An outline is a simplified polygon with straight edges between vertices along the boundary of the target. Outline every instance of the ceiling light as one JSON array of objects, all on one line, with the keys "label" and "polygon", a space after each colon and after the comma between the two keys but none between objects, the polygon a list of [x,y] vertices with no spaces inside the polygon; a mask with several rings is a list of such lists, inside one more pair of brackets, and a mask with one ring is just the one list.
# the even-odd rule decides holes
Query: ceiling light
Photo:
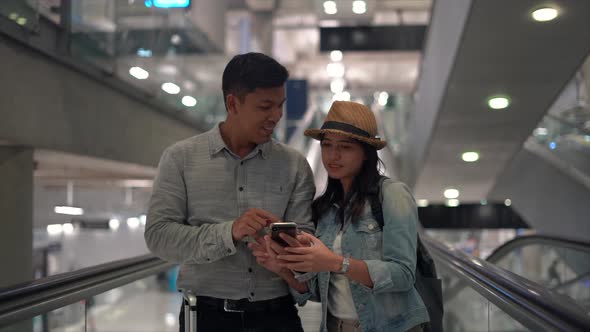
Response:
[{"label": "ceiling light", "polygon": [[335,94],[343,92],[345,86],[345,82],[344,79],[340,78],[335,78],[335,79],[331,81],[330,86],[331,91]]},{"label": "ceiling light", "polygon": [[72,234],[74,231],[74,227],[72,223],[65,223],[62,225],[62,229],[64,233],[65,234]]},{"label": "ceiling light", "polygon": [[350,101],[351,97],[350,93],[346,91],[342,91],[344,92],[334,94],[332,100],[333,101]]},{"label": "ceiling light", "polygon": [[426,199],[421,199],[417,200],[417,205],[420,207],[427,207],[429,205],[429,201]]},{"label": "ceiling light", "polygon": [[511,206],[511,202],[512,203],[510,199],[506,199],[504,202],[505,205],[507,206]]},{"label": "ceiling light", "polygon": [[329,77],[343,77],[344,75],[345,69],[343,64],[339,62],[335,63],[329,63],[326,68]]},{"label": "ceiling light", "polygon": [[460,205],[460,203],[458,199],[448,199],[445,204],[448,207],[456,207]]},{"label": "ceiling light", "polygon": [[449,188],[445,190],[444,193],[443,192],[445,198],[450,199],[454,199],[458,198],[460,194],[458,190],[453,188]]},{"label": "ceiling light", "polygon": [[113,218],[109,220],[109,228],[112,230],[116,230],[118,229],[120,225],[120,221],[118,219],[114,218]]},{"label": "ceiling light", "polygon": [[140,223],[143,226],[147,225],[146,224],[147,219],[146,215],[142,215],[139,217]]},{"label": "ceiling light", "polygon": [[177,34],[175,34],[171,36],[170,42],[174,45],[178,45],[182,42],[182,38]]},{"label": "ceiling light", "polygon": [[354,2],[353,0],[353,5],[352,9],[355,14],[364,14],[366,11],[366,2],[361,0],[355,0]]},{"label": "ceiling light", "polygon": [[488,100],[488,106],[493,109],[503,109],[507,108],[510,104],[510,102],[508,98],[504,97],[493,97]]},{"label": "ceiling light", "polygon": [[188,107],[193,107],[197,104],[197,100],[194,97],[190,96],[184,96],[182,99],[183,106],[184,105]]},{"label": "ceiling light", "polygon": [[139,227],[140,223],[140,222],[139,218],[133,217],[129,218],[128,218],[126,222],[127,222],[128,227],[131,229],[135,229]]},{"label": "ceiling light", "polygon": [[388,101],[389,95],[387,92],[383,91],[379,93],[378,97],[378,101],[379,105],[384,106],[386,105]]},{"label": "ceiling light", "polygon": [[51,225],[47,225],[46,229],[49,235],[54,235],[61,234],[63,230],[63,226],[60,224],[49,224]]},{"label": "ceiling light", "polygon": [[13,21],[17,20],[19,16],[18,13],[13,13],[15,12],[9,14],[9,19],[13,20]]},{"label": "ceiling light", "polygon": [[162,87],[162,90],[170,94],[177,94],[180,92],[180,88],[176,84],[169,82],[165,82],[167,83],[162,84],[161,89]]},{"label": "ceiling light", "polygon": [[538,127],[540,128],[536,128],[533,132],[533,135],[536,136],[546,136],[548,133],[548,129],[543,127]]},{"label": "ceiling light", "polygon": [[84,211],[82,210],[84,209],[76,207],[68,206],[55,206],[54,208],[54,212],[59,214],[72,215],[82,215]]},{"label": "ceiling light", "polygon": [[487,205],[487,200],[486,199],[482,199],[481,201],[480,199],[480,204],[483,205]]},{"label": "ceiling light", "polygon": [[341,61],[343,57],[343,53],[339,50],[334,50],[330,52],[330,57],[333,62],[337,62]]},{"label": "ceiling light", "polygon": [[476,152],[466,152],[462,154],[462,160],[466,162],[474,162],[478,160],[479,158],[479,154]]},{"label": "ceiling light", "polygon": [[337,9],[336,2],[334,1],[324,1],[323,6],[325,14],[332,15],[337,13]]},{"label": "ceiling light", "polygon": [[558,12],[556,9],[547,7],[548,8],[544,8],[538,9],[532,12],[532,16],[534,20],[541,22],[545,22],[550,21],[554,19],[558,16]]},{"label": "ceiling light", "polygon": [[148,72],[142,68],[137,66],[135,67],[131,67],[129,70],[129,74],[137,79],[144,80],[142,79],[147,79],[149,76],[149,72]]},{"label": "ceiling light", "polygon": [[16,21],[17,24],[23,26],[27,23],[27,18],[23,17],[19,17]]}]

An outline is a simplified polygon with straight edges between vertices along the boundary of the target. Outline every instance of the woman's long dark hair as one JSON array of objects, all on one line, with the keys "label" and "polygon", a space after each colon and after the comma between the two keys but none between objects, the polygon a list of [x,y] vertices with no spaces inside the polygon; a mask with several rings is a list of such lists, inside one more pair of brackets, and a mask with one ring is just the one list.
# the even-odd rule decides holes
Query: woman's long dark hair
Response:
[{"label": "woman's long dark hair", "polygon": [[364,208],[367,196],[375,192],[380,177],[379,168],[383,164],[378,156],[376,148],[364,142],[358,141],[363,148],[366,157],[360,170],[353,180],[352,185],[345,198],[341,181],[332,178],[328,178],[327,184],[325,192],[312,203],[312,220],[316,226],[322,214],[330,208],[332,204],[337,203],[341,207],[340,212],[342,214],[340,220],[344,222],[343,214],[346,210],[350,215],[353,222],[360,216]]}]

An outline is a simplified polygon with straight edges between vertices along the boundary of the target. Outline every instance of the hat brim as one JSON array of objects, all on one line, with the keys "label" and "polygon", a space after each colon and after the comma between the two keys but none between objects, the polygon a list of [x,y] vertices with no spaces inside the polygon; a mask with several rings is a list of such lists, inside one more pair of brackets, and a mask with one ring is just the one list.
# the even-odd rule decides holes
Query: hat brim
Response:
[{"label": "hat brim", "polygon": [[311,137],[317,140],[320,140],[322,135],[327,133],[331,133],[341,135],[355,139],[361,141],[370,145],[374,147],[378,150],[382,149],[387,145],[386,141],[376,138],[370,138],[357,135],[348,132],[335,129],[307,129],[304,133],[305,136]]}]

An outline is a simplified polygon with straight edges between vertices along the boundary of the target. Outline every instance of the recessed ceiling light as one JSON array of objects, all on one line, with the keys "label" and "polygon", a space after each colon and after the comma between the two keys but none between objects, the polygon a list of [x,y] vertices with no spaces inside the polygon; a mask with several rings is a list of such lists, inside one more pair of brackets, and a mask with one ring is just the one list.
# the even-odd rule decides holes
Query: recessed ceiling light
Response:
[{"label": "recessed ceiling light", "polygon": [[334,63],[329,63],[326,68],[329,77],[343,77],[345,72],[345,68],[343,64],[340,62],[332,62]]},{"label": "recessed ceiling light", "polygon": [[426,199],[421,199],[417,200],[417,205],[420,207],[427,207],[429,205],[429,201]]},{"label": "recessed ceiling light", "polygon": [[507,108],[510,104],[510,100],[506,97],[500,96],[496,96],[498,97],[491,97],[488,101],[488,106],[493,109],[503,109]]},{"label": "recessed ceiling light", "polygon": [[341,61],[343,57],[343,53],[339,50],[334,50],[330,52],[330,57],[333,62],[337,62]]},{"label": "recessed ceiling light", "polygon": [[548,7],[544,8],[541,8],[534,11],[531,14],[534,20],[541,22],[545,22],[550,21],[554,19],[558,16],[558,12],[557,9],[556,9]]},{"label": "recessed ceiling light", "polygon": [[331,91],[335,94],[340,93],[344,91],[345,83],[344,79],[340,78],[335,78],[335,79],[331,81],[330,86]]},{"label": "recessed ceiling light", "polygon": [[149,76],[149,72],[140,67],[134,66],[136,67],[131,67],[129,70],[129,74],[137,79],[144,80],[142,79],[147,79]]},{"label": "recessed ceiling light", "polygon": [[462,154],[462,160],[466,162],[474,162],[478,160],[479,158],[479,154],[476,152],[466,152]]},{"label": "recessed ceiling light", "polygon": [[352,11],[356,14],[364,14],[366,11],[366,2],[362,0],[354,0],[353,3]]},{"label": "recessed ceiling light", "polygon": [[190,96],[184,96],[182,99],[183,106],[184,105],[188,107],[193,107],[197,104],[197,100],[194,97]]},{"label": "recessed ceiling light", "polygon": [[445,206],[452,207],[456,207],[460,205],[460,203],[458,199],[448,199],[445,204],[447,205]]},{"label": "recessed ceiling light", "polygon": [[113,219],[110,219],[108,224],[110,229],[113,230],[117,230],[119,228],[120,224],[120,220],[115,218],[111,218]]},{"label": "recessed ceiling light", "polygon": [[334,1],[324,1],[323,6],[325,14],[332,15],[337,13],[337,9],[336,2]]},{"label": "recessed ceiling light", "polygon": [[458,198],[460,194],[458,189],[453,188],[448,188],[443,193],[445,198],[450,199],[454,199]]},{"label": "recessed ceiling light", "polygon": [[512,203],[510,199],[506,199],[504,202],[506,206],[511,206],[511,202]]},{"label": "recessed ceiling light", "polygon": [[351,96],[349,92],[345,91],[342,91],[344,92],[334,94],[332,100],[333,101],[349,101],[351,100]]},{"label": "recessed ceiling light", "polygon": [[165,82],[167,83],[163,83],[161,87],[163,91],[164,91],[170,94],[178,94],[180,91],[180,87],[175,84],[170,82]]}]

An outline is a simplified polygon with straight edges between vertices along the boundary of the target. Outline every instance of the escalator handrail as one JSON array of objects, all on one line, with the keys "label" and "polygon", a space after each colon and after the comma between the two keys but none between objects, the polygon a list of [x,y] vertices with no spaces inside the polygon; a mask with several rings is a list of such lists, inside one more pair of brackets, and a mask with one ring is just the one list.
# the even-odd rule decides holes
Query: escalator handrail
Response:
[{"label": "escalator handrail", "polygon": [[553,329],[573,331],[590,331],[590,318],[580,306],[567,297],[545,288],[535,283],[481,259],[470,256],[460,250],[441,243],[427,236],[422,236],[422,240],[428,247],[433,255],[467,281],[478,286],[481,290],[475,289],[481,294],[512,317],[524,325],[535,330],[549,326]]},{"label": "escalator handrail", "polygon": [[515,238],[504,243],[492,251],[492,253],[485,259],[490,262],[497,263],[502,258],[513,251],[516,248],[523,247],[530,244],[552,244],[557,247],[590,252],[590,243],[579,240],[570,239],[563,237],[546,235],[536,234],[531,235],[526,235],[515,237]]},{"label": "escalator handrail", "polygon": [[154,274],[170,269],[174,264],[166,262],[151,254],[115,261],[40,279],[6,288],[0,289],[0,326],[4,326],[75,303]]}]

